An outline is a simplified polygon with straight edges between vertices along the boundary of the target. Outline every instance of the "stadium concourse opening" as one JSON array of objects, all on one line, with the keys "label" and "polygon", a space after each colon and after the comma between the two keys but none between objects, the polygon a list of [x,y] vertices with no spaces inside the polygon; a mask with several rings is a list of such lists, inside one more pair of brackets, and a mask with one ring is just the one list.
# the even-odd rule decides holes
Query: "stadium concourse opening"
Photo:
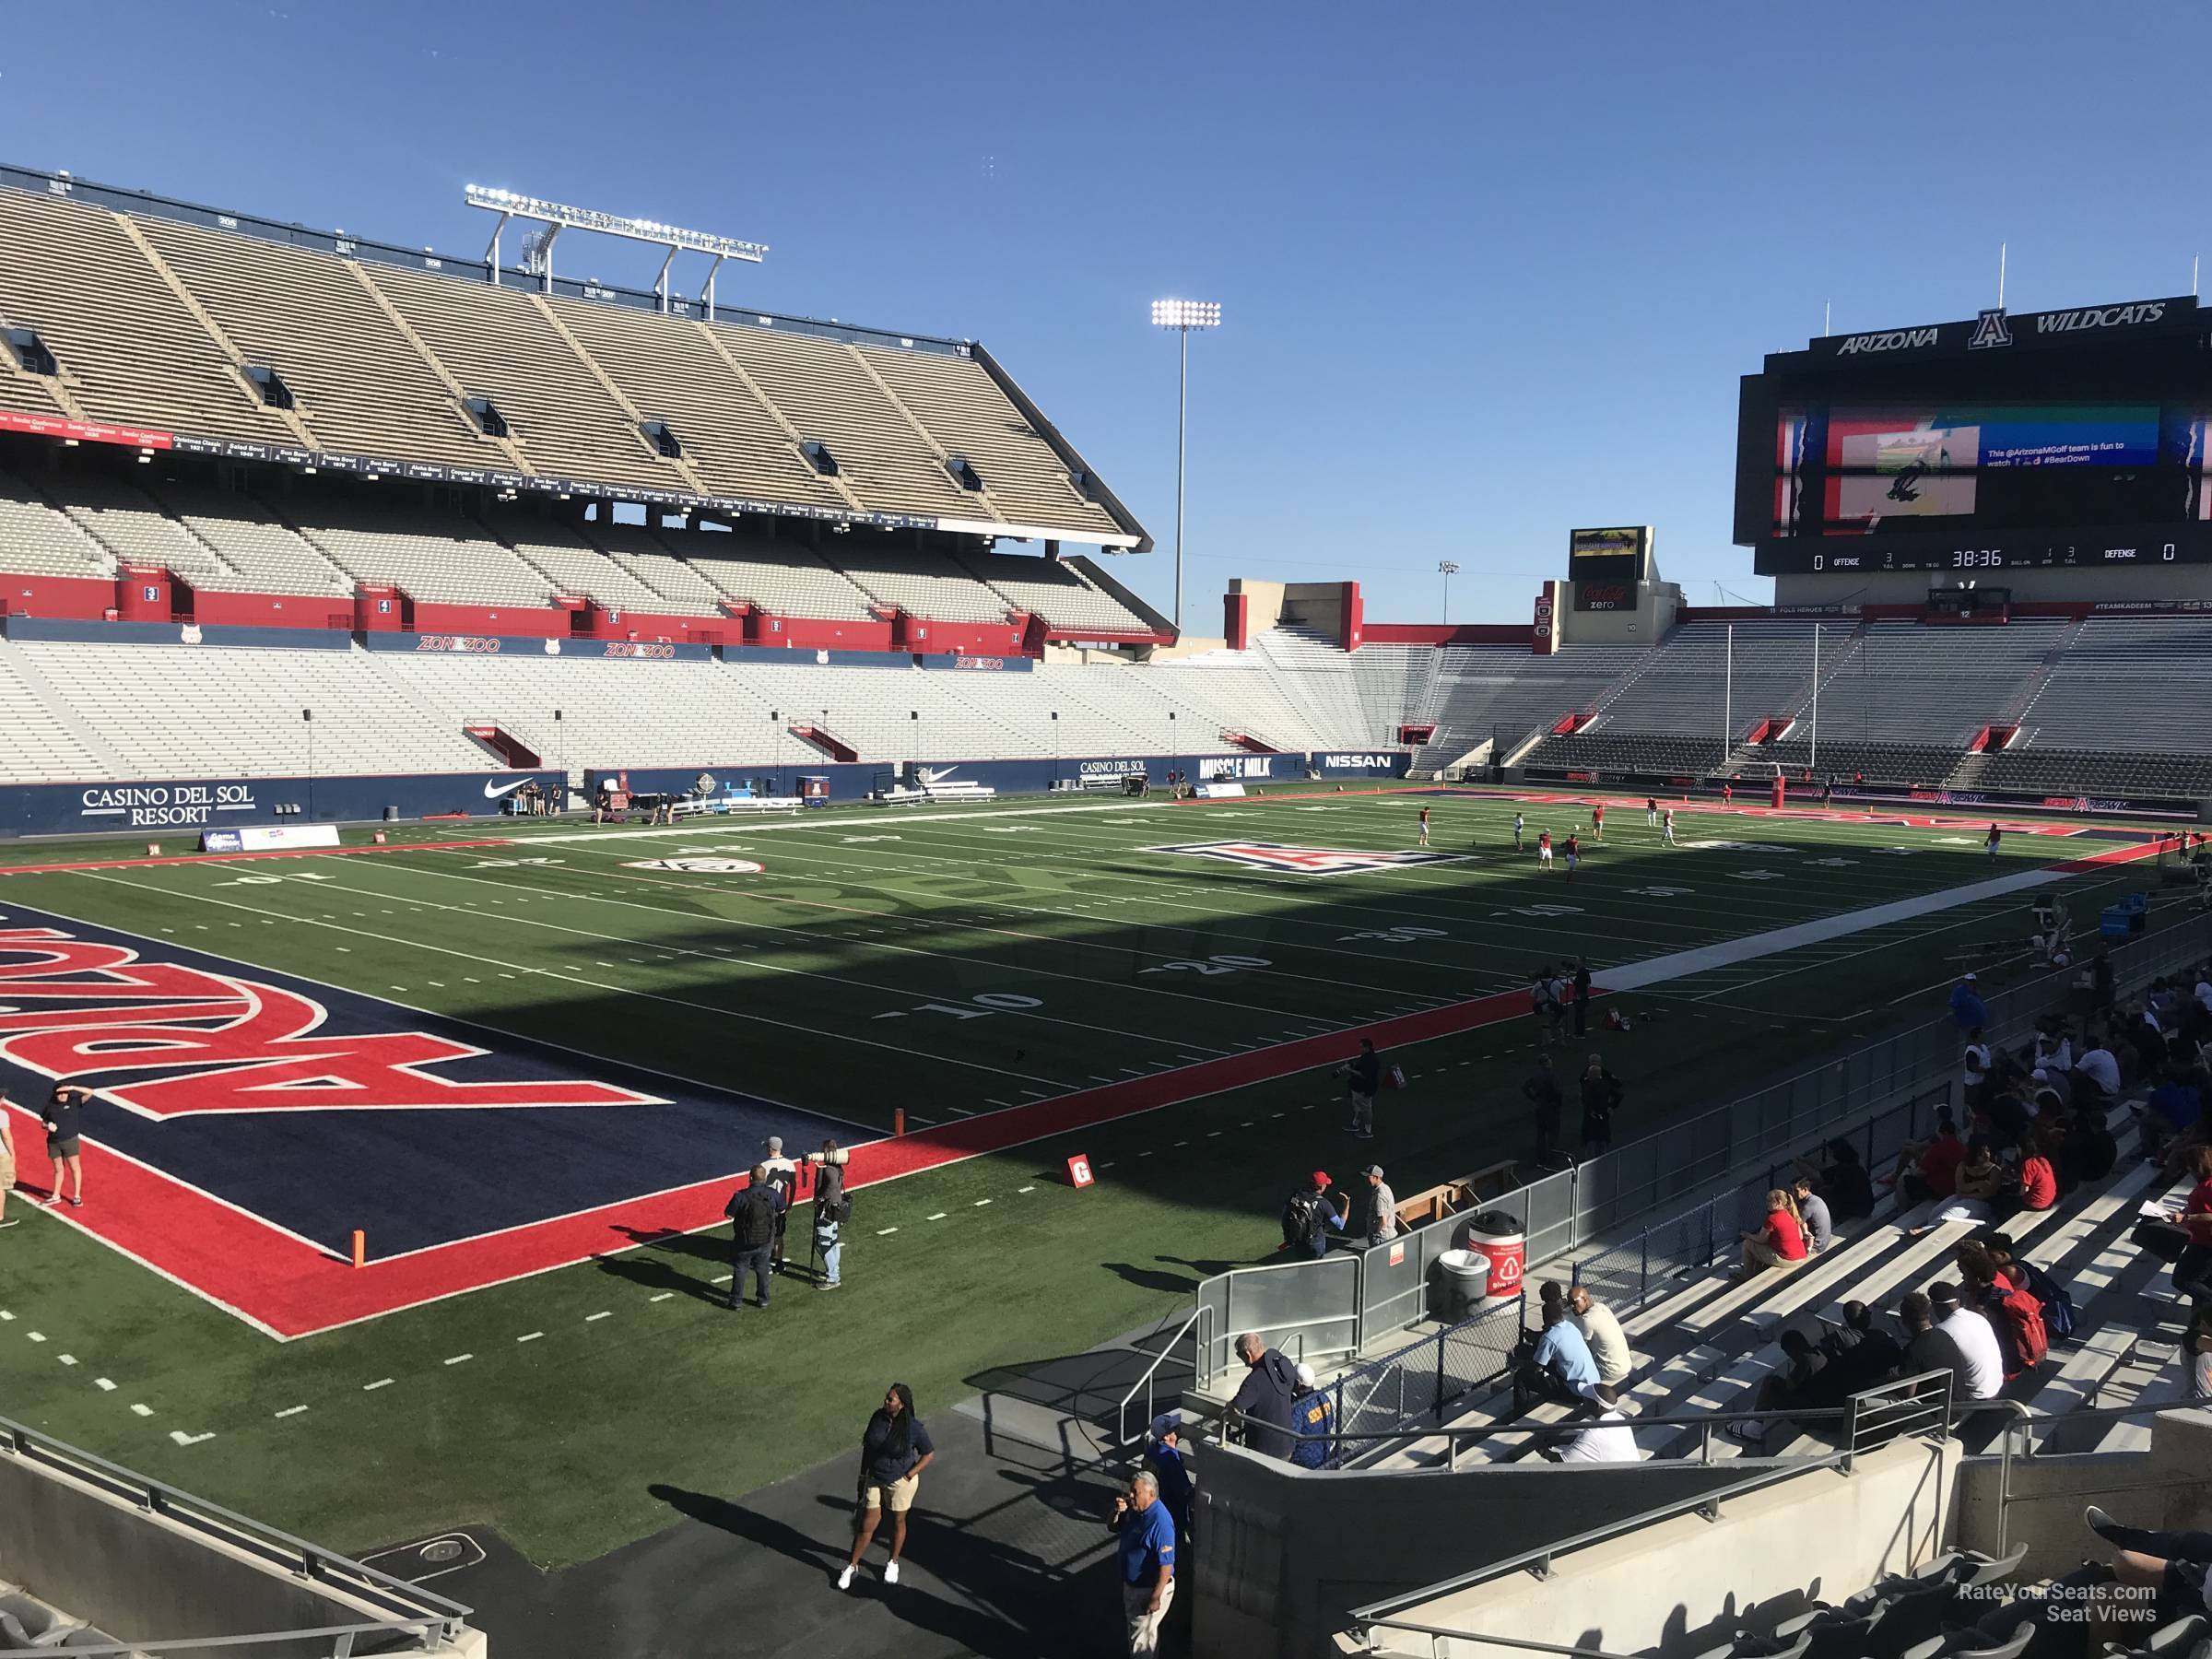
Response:
[{"label": "stadium concourse opening", "polygon": [[[55,1461],[75,1445],[472,1597],[517,1652],[598,1652],[633,1571],[661,1587],[744,1582],[748,1606],[806,1607],[813,1652],[1057,1652],[1063,1592],[1103,1568],[1109,1478],[1186,1470],[1148,1406],[1180,1406],[1195,1450],[1184,1606],[1200,1652],[1311,1652],[1318,1632],[1382,1649],[1422,1624],[1589,1650],[1587,1615],[1490,1591],[1502,1530],[1545,1515],[1643,1540],[1688,1575],[1671,1516],[1862,1458],[1864,1501],[1914,1564],[1949,1539],[2009,1566],[2015,1469],[1948,1428],[1952,1406],[2012,1400],[2045,1454],[2092,1451],[2140,1486],[2191,1442],[2147,1411],[2198,1378],[2203,1057],[2212,1038],[2212,613],[2198,307],[2182,297],[1879,330],[1776,354],[1741,386],[1735,529],[1776,605],[1701,606],[1662,573],[1659,525],[1559,525],[1566,547],[1517,619],[1459,626],[1373,619],[1359,580],[1228,582],[1218,635],[1185,630],[1113,572],[1148,530],[982,343],[787,316],[556,275],[550,233],[595,216],[508,194],[492,210],[547,226],[520,267],[0,167],[0,1082],[14,1177],[0,1303],[0,1392]],[[849,1578],[854,1438],[881,1411],[873,1453],[944,1451],[921,1490],[870,1475],[914,1554]],[[1893,1363],[1825,1409],[1801,1390],[1895,1292],[1915,1358],[1957,1379],[1924,1397]],[[1458,1309],[1484,1245],[1595,1304]],[[1921,1335],[1947,1278],[2006,1351],[1992,1379]],[[1862,1551],[1793,1574],[1901,1596]],[[2054,1362],[2022,1302],[2087,1316]],[[2061,1411],[2114,1388],[2133,1440]],[[670,252],[743,259],[686,231],[624,219]],[[1625,1465],[1562,1487],[1542,1453]]]}]

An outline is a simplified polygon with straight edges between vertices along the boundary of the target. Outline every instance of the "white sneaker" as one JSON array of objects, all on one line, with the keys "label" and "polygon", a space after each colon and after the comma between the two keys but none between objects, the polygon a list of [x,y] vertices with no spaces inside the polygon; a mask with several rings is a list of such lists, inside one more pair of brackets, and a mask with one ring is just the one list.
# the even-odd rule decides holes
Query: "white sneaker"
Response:
[{"label": "white sneaker", "polygon": [[886,1563],[883,1575],[884,1583],[888,1584],[896,1584],[899,1581],[899,1564],[895,1559]]},{"label": "white sneaker", "polygon": [[854,1577],[854,1568],[849,1564],[842,1569],[836,1582],[836,1587],[841,1592],[850,1590]]}]

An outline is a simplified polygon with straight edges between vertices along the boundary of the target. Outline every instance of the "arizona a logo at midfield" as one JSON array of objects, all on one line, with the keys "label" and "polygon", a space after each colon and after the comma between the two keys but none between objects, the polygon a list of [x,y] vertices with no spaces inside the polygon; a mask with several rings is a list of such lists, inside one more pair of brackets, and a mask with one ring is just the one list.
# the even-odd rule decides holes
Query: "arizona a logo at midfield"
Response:
[{"label": "arizona a logo at midfield", "polygon": [[1370,851],[1288,846],[1276,843],[1229,841],[1147,848],[1150,853],[1213,859],[1253,868],[1309,876],[1331,876],[1464,861],[1465,854],[1419,851]]}]

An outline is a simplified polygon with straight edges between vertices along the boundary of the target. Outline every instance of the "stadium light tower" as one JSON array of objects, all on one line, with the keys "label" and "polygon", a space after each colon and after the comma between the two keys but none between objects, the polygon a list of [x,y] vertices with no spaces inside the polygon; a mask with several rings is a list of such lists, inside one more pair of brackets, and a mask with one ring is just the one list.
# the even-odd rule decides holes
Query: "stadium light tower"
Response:
[{"label": "stadium light tower", "polygon": [[1456,562],[1446,559],[1439,562],[1438,569],[1443,580],[1443,622],[1449,626],[1449,596],[1451,578],[1461,571]]},{"label": "stadium light tower", "polygon": [[1174,601],[1172,618],[1177,632],[1181,633],[1183,584],[1183,538],[1186,457],[1188,338],[1192,330],[1218,327],[1220,321],[1220,303],[1171,299],[1152,301],[1151,317],[1154,325],[1177,331],[1179,341],[1178,448]]},{"label": "stadium light tower", "polygon": [[713,320],[715,278],[722,262],[732,259],[761,264],[768,250],[766,245],[560,204],[504,190],[470,184],[465,186],[465,205],[499,215],[486,252],[495,287],[501,282],[500,235],[511,219],[520,218],[538,223],[526,246],[526,268],[539,276],[544,292],[554,290],[553,249],[561,230],[571,228],[645,242],[666,250],[654,287],[663,312],[670,309],[668,273],[677,252],[695,251],[710,255],[712,262],[699,297],[709,321]]}]

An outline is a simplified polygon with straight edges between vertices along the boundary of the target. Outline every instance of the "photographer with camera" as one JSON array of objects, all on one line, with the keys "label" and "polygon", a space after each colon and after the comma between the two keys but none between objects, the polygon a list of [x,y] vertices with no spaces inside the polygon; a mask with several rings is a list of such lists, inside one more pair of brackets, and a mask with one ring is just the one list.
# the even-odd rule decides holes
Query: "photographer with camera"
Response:
[{"label": "photographer with camera", "polygon": [[851,1218],[852,1204],[843,1188],[849,1155],[834,1138],[828,1138],[819,1151],[805,1154],[805,1162],[817,1167],[812,1241],[823,1263],[822,1275],[815,1280],[817,1289],[837,1288],[841,1286],[841,1227]]}]

